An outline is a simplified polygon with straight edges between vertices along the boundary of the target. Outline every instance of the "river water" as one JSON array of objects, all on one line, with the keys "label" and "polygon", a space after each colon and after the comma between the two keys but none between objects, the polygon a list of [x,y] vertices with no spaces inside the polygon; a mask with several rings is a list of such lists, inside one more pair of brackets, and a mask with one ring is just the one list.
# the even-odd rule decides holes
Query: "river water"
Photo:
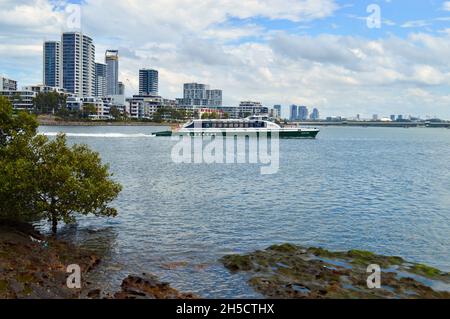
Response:
[{"label": "river water", "polygon": [[151,132],[167,129],[159,127],[42,127],[39,131],[51,136],[58,132],[67,132],[69,143],[85,143],[100,153],[104,162],[109,164],[115,179],[123,185],[123,191],[114,203],[120,214],[115,218],[81,217],[77,224],[62,227],[61,236],[102,252],[105,259],[90,280],[101,283],[106,290],[117,290],[123,278],[130,274],[153,273],[182,291],[190,291],[205,297],[261,297],[246,284],[242,275],[230,274],[217,260],[222,256],[229,253],[242,253],[265,248],[271,244],[288,242],[306,246],[318,246],[335,250],[363,249],[382,254],[395,255],[450,271],[450,130],[421,128],[355,128],[323,127],[316,140],[281,140],[279,146],[279,168],[276,174],[262,176],[259,164],[177,164],[172,160],[171,151],[177,142],[168,137],[151,137]]}]

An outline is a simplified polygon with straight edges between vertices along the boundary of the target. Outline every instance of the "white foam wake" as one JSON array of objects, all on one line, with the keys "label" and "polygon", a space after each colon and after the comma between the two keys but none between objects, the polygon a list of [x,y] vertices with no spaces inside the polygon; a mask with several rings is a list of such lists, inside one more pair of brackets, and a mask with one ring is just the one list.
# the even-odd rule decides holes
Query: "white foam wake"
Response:
[{"label": "white foam wake", "polygon": [[[135,134],[113,133],[66,133],[64,134],[68,137],[83,137],[104,138],[143,138],[154,137],[154,135],[150,134],[137,133]],[[57,132],[41,132],[40,135],[42,135],[50,137],[56,136],[61,133]]]}]

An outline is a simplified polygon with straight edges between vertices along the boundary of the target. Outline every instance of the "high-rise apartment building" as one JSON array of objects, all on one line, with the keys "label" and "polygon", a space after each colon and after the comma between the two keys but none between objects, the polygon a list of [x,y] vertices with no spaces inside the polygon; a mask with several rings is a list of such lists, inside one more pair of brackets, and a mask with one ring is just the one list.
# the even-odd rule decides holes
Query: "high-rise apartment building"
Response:
[{"label": "high-rise apartment building", "polygon": [[298,115],[297,119],[301,121],[306,121],[308,118],[308,113],[309,115],[308,108],[305,106],[299,106],[298,109]]},{"label": "high-rise apartment building", "polygon": [[62,45],[60,41],[45,41],[43,45],[43,84],[46,86],[63,88],[63,58]]},{"label": "high-rise apartment building", "polygon": [[139,72],[139,95],[148,95],[157,96],[158,94],[158,87],[159,77],[158,72],[157,70],[149,69],[140,69]]},{"label": "high-rise apartment building", "polygon": [[107,95],[118,95],[118,91],[119,89],[118,85],[119,63],[119,59],[118,50],[107,50],[105,54],[106,74],[107,91]]},{"label": "high-rise apartment building", "polygon": [[67,32],[62,34],[63,70],[63,86],[68,92],[76,95],[85,97],[94,95],[95,87],[95,47],[91,38],[79,32]]},{"label": "high-rise apartment building", "polygon": [[106,64],[100,63],[96,63],[95,85],[95,94],[93,94],[97,97],[104,97],[107,95],[106,84]]},{"label": "high-rise apartment building", "polygon": [[319,120],[320,116],[319,118],[319,110],[316,108],[315,107],[310,115],[310,119],[316,121],[314,120]]},{"label": "high-rise apartment building", "polygon": [[293,121],[297,120],[298,118],[298,106],[296,105],[291,105],[290,108],[290,120]]}]

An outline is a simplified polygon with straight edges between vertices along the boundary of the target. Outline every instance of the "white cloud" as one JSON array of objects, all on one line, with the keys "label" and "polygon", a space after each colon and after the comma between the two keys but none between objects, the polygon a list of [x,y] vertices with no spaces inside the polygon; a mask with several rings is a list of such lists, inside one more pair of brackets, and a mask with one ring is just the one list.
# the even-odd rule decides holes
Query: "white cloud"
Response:
[{"label": "white cloud", "polygon": [[450,11],[450,1],[445,1],[443,4],[442,9],[445,11]]},{"label": "white cloud", "polygon": [[[224,90],[225,104],[236,105],[240,100],[255,99],[267,105],[296,103],[319,107],[323,115],[392,114],[423,112],[424,105],[430,106],[430,114],[445,114],[450,117],[449,97],[448,93],[450,68],[448,61],[450,54],[450,33],[443,32],[438,35],[412,33],[406,39],[393,36],[374,40],[361,37],[324,34],[316,35],[295,35],[280,31],[275,32],[249,18],[286,19],[293,21],[307,21],[326,18],[334,14],[339,7],[331,0],[298,1],[264,0],[234,1],[228,0],[205,1],[145,0],[122,1],[88,0],[83,3],[82,12],[83,31],[94,38],[97,51],[97,60],[102,60],[106,48],[120,49],[120,79],[126,84],[128,94],[136,93],[138,85],[138,69],[144,67],[157,68],[160,73],[160,94],[173,99],[182,95],[182,83],[190,81],[199,81]],[[64,2],[55,3],[44,0],[23,0],[18,2],[0,0],[2,11],[0,15],[0,74],[12,69],[10,76],[18,78],[20,86],[40,82],[42,63],[41,49],[44,38],[57,39],[66,25]]]}]

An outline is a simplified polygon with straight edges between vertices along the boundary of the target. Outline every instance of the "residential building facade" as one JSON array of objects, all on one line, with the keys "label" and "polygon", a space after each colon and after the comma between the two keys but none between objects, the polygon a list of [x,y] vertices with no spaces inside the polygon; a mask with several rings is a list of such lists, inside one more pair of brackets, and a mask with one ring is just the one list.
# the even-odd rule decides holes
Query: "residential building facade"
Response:
[{"label": "residential building facade", "polygon": [[32,111],[33,111],[34,107],[34,99],[36,96],[36,92],[23,90],[22,91],[12,90],[0,90],[0,96],[6,97],[10,101],[12,105],[15,110]]},{"label": "residential building facade", "polygon": [[298,119],[298,106],[296,105],[291,105],[290,108],[290,115],[289,119],[292,121],[294,121]]},{"label": "residential building facade", "polygon": [[103,97],[107,95],[107,85],[106,81],[107,79],[106,75],[106,71],[107,67],[106,64],[100,63],[96,63],[95,84],[95,89],[94,96],[99,97]]},{"label": "residential building facade", "polygon": [[118,50],[107,50],[105,54],[106,73],[106,77],[107,95],[118,95],[118,91],[119,89],[118,85],[119,65],[119,57]]},{"label": "residential building facade", "polygon": [[297,120],[304,121],[305,121],[309,118],[308,117],[309,112],[307,107],[305,106],[299,106],[298,109],[298,115]]},{"label": "residential building facade", "polygon": [[274,105],[273,110],[274,108],[274,117],[279,118],[281,118],[281,105]]},{"label": "residential building facade", "polygon": [[179,105],[197,107],[205,107],[222,106],[222,90],[214,89],[210,89],[209,85],[198,83],[185,83],[183,87],[183,98],[177,99]]},{"label": "residential building facade", "polygon": [[91,38],[79,32],[67,32],[62,34],[63,66],[63,87],[69,92],[81,97],[92,96],[94,95],[95,87],[95,47]]},{"label": "residential building facade", "polygon": [[17,89],[17,81],[3,77],[0,76],[0,91],[16,91]]},{"label": "residential building facade", "polygon": [[26,91],[31,91],[37,93],[47,93],[54,92],[60,94],[66,94],[67,96],[67,91],[64,89],[60,87],[55,87],[39,84],[40,85],[35,85],[27,86],[23,87],[23,90]]},{"label": "residential building facade", "polygon": [[320,116],[319,114],[319,110],[316,108],[314,108],[310,115],[310,119],[315,121],[318,120],[319,120]]},{"label": "residential building facade", "polygon": [[156,96],[158,95],[159,77],[158,71],[157,70],[149,69],[140,69],[139,72],[139,95],[143,95]]},{"label": "residential building facade", "polygon": [[63,58],[62,45],[60,41],[45,41],[43,45],[43,85],[50,87],[63,87]]},{"label": "residential building facade", "polygon": [[247,101],[241,101],[238,108],[238,113],[240,118],[244,118],[251,115],[255,115],[268,114],[269,112],[268,108],[267,107],[263,107],[261,102]]}]

